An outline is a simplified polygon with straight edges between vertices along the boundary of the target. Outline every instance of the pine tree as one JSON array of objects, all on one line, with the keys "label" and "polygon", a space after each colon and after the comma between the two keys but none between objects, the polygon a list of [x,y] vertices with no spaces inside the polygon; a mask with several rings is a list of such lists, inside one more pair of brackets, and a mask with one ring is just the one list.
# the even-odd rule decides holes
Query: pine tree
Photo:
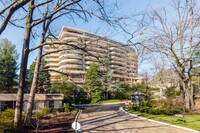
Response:
[{"label": "pine tree", "polygon": [[7,39],[4,39],[0,40],[0,92],[9,93],[16,92],[16,89],[13,88],[17,85],[17,72],[18,68],[17,64],[18,54],[16,49],[14,45]]},{"label": "pine tree", "polygon": [[[44,92],[48,92],[50,90],[48,90],[50,87],[50,75],[48,71],[44,71],[44,70],[46,63],[44,60],[45,59],[42,59],[41,64],[39,70],[39,74],[37,86],[37,92],[44,93]],[[30,74],[28,75],[27,75],[29,79],[27,83],[27,84],[31,85],[33,79],[33,75],[35,66],[35,60],[30,66],[27,74]],[[30,89],[30,86],[29,87]]]},{"label": "pine tree", "polygon": [[100,83],[101,74],[100,70],[99,65],[98,65],[94,63],[92,63],[87,71],[86,70],[85,79],[84,88],[87,93],[89,98],[91,98],[93,93],[100,91],[101,87],[101,81]]}]

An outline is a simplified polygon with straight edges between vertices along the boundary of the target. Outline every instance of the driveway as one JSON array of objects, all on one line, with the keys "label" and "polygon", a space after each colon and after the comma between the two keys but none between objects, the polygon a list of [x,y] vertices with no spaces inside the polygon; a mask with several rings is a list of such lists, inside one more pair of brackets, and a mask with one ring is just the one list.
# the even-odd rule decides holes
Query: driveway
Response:
[{"label": "driveway", "polygon": [[124,105],[122,103],[118,103],[116,104],[111,104],[94,106],[90,106],[83,108],[83,111],[78,120],[81,125],[81,129],[80,132],[83,133],[134,133],[194,133],[194,132],[183,129],[173,127],[156,123],[151,121],[146,120],[131,116],[119,110],[119,106],[120,107]]}]

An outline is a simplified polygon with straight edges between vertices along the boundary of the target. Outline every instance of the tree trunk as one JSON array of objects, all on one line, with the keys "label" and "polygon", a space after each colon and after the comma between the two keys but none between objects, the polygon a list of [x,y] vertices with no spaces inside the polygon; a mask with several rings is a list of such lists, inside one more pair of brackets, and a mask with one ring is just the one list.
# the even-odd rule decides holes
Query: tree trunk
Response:
[{"label": "tree trunk", "polygon": [[32,114],[33,106],[34,104],[35,94],[37,87],[39,74],[39,70],[41,62],[42,53],[43,49],[43,44],[45,41],[46,34],[47,30],[48,29],[51,22],[51,18],[49,18],[47,23],[46,25],[46,20],[43,24],[43,26],[42,35],[40,41],[40,45],[41,47],[39,48],[37,57],[34,70],[34,74],[32,83],[31,88],[30,96],[29,97],[27,106],[27,110],[25,118],[25,125],[30,125],[30,121]]},{"label": "tree trunk", "polygon": [[25,120],[24,121],[25,125],[29,125],[30,124],[30,120],[32,115],[32,111],[34,103],[35,95],[36,90],[38,81],[39,71],[41,60],[42,50],[42,46],[40,49],[39,47],[38,55],[36,61],[35,67],[34,70],[34,74],[32,82],[31,89],[28,101],[27,107],[27,111],[25,116]]},{"label": "tree trunk", "polygon": [[194,110],[194,100],[193,87],[191,83],[191,79],[187,79],[190,81],[187,81],[183,82],[183,86],[182,86],[184,90],[183,92],[185,93],[181,95],[184,95],[185,104],[185,108],[187,111],[191,111]]},{"label": "tree trunk", "polygon": [[108,100],[108,95],[109,95],[108,91],[106,91],[106,100]]},{"label": "tree trunk", "polygon": [[26,25],[24,37],[22,53],[21,63],[20,70],[19,81],[17,97],[15,113],[14,122],[14,126],[19,130],[21,130],[22,123],[22,119],[23,103],[24,92],[25,82],[26,72],[28,59],[29,51],[30,36],[31,30],[32,27],[31,27],[33,11],[32,5],[34,5],[34,0],[31,0],[29,3],[28,11],[26,19]]}]

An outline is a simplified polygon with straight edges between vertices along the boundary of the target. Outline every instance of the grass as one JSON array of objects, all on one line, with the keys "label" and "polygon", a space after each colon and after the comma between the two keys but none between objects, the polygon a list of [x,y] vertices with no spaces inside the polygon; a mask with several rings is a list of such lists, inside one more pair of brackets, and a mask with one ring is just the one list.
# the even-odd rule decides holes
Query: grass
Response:
[{"label": "grass", "polygon": [[105,103],[111,103],[118,102],[122,102],[124,100],[116,99],[111,99],[107,100],[100,101],[98,102],[102,104]]},{"label": "grass", "polygon": [[[180,126],[184,127],[189,128],[200,131],[200,115],[185,115],[185,117],[183,118],[177,118],[176,116],[172,116],[158,115],[154,115],[143,113],[132,111],[127,111],[129,112],[140,116],[143,117],[159,121],[171,124]],[[185,124],[183,120],[187,121],[185,122]]]},{"label": "grass", "polygon": [[125,100],[117,99],[110,99],[108,100],[102,100],[92,101],[92,104],[99,104],[110,103],[121,102]]}]

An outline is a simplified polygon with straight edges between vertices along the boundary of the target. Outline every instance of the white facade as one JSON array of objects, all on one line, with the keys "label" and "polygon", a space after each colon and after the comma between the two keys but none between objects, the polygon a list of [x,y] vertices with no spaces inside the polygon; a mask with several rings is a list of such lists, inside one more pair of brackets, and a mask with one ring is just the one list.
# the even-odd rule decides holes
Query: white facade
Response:
[{"label": "white facade", "polygon": [[[137,56],[133,48],[126,46],[123,44],[107,38],[84,31],[67,27],[64,27],[61,32],[59,36],[59,41],[63,43],[65,42],[69,45],[59,44],[49,45],[45,45],[44,49],[45,53],[57,50],[63,50],[56,53],[52,53],[45,56],[47,62],[47,66],[51,69],[67,73],[70,79],[79,85],[83,84],[84,80],[84,75],[86,71],[92,62],[99,64],[105,58],[109,58],[109,67],[112,72],[113,78],[120,81],[127,82],[131,84],[134,77],[137,77]],[[58,73],[51,71],[50,70],[51,80],[54,81],[60,78]],[[77,49],[77,47],[80,48],[81,49]]]}]

